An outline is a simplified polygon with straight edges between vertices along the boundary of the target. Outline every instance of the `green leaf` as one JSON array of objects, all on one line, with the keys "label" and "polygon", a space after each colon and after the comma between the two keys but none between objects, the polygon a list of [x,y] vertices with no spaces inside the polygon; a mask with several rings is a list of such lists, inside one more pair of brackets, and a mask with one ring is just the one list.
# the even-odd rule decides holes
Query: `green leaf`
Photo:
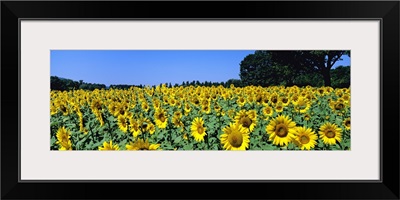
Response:
[{"label": "green leaf", "polygon": [[291,150],[293,150],[295,147],[293,143],[289,143],[288,145],[288,149]]},{"label": "green leaf", "polygon": [[337,117],[335,122],[337,126],[338,124],[340,126],[342,123],[342,119],[338,118]]},{"label": "green leaf", "polygon": [[174,140],[174,143],[178,143],[181,142],[182,138],[180,135],[178,138],[177,136]]},{"label": "green leaf", "polygon": [[189,144],[187,145],[186,145],[182,148],[185,150],[193,150],[193,144]]},{"label": "green leaf", "polygon": [[324,144],[321,142],[319,142],[318,145],[318,147],[322,148],[323,146],[324,148]]},{"label": "green leaf", "polygon": [[63,118],[63,122],[65,122],[71,119],[70,118],[68,115],[67,117],[65,117]]},{"label": "green leaf", "polygon": [[57,141],[55,137],[53,135],[50,140],[50,144],[52,145],[55,144],[56,140]]},{"label": "green leaf", "polygon": [[157,135],[157,139],[160,140],[164,138],[164,135],[161,133],[160,133]]}]

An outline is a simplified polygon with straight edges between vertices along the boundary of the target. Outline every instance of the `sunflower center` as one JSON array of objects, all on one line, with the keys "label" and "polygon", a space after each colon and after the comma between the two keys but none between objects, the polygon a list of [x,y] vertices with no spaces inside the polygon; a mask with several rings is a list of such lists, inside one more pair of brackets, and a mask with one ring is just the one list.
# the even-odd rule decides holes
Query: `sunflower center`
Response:
[{"label": "sunflower center", "polygon": [[241,146],[243,142],[243,138],[242,134],[236,131],[233,132],[232,131],[228,138],[229,143],[234,147],[237,148]]},{"label": "sunflower center", "polygon": [[328,130],[326,133],[326,137],[330,138],[334,138],[335,136],[335,132],[331,130]]},{"label": "sunflower center", "polygon": [[345,125],[348,127],[350,127],[350,120],[346,120],[348,121],[345,121]]},{"label": "sunflower center", "polygon": [[124,115],[125,111],[122,109],[120,109],[119,113],[122,115]]},{"label": "sunflower center", "polygon": [[241,123],[243,127],[249,128],[252,123],[252,120],[248,117],[244,117],[241,119]]},{"label": "sunflower center", "polygon": [[307,144],[310,140],[310,138],[304,135],[303,134],[300,138],[300,142],[303,144]]},{"label": "sunflower center", "polygon": [[339,104],[336,104],[335,108],[336,110],[340,110],[343,109],[344,105],[341,103],[337,103]]},{"label": "sunflower center", "polygon": [[163,114],[161,114],[160,113],[159,118],[161,122],[165,122],[165,118]]},{"label": "sunflower center", "polygon": [[278,100],[277,97],[273,97],[271,100],[273,103],[277,103]]},{"label": "sunflower center", "polygon": [[276,127],[275,131],[276,135],[278,135],[280,137],[286,137],[288,133],[288,131],[287,127],[283,124],[278,124]]},{"label": "sunflower center", "polygon": [[200,135],[201,134],[204,132],[204,127],[200,126],[198,126],[197,131]]}]

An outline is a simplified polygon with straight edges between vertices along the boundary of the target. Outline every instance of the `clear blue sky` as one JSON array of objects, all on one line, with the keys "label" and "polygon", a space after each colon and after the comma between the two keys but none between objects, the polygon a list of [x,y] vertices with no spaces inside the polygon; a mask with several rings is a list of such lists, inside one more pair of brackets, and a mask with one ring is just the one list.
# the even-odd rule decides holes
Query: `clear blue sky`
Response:
[{"label": "clear blue sky", "polygon": [[[111,84],[156,85],[163,83],[180,84],[184,81],[190,81],[197,80],[201,82],[206,81],[219,82],[231,79],[239,79],[240,63],[247,55],[254,53],[254,50],[51,50],[51,65],[50,72],[51,76],[56,76],[71,79],[75,81],[83,80],[83,82],[104,84],[108,86]],[[336,63],[336,66],[341,65],[350,65],[350,60],[347,56],[343,61]]]}]

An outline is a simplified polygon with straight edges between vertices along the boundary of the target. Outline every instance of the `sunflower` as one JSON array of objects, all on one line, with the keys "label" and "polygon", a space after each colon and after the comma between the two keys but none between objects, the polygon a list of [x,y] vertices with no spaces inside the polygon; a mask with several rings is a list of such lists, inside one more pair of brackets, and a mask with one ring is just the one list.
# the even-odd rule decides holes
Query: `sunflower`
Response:
[{"label": "sunflower", "polygon": [[131,129],[129,129],[131,133],[132,133],[135,138],[140,134],[142,133],[141,131],[139,122],[133,118],[128,119],[130,120],[129,127]]},{"label": "sunflower", "polygon": [[278,101],[275,105],[275,111],[279,113],[283,111],[284,106],[282,102],[280,101]]},{"label": "sunflower", "polygon": [[[184,126],[183,122],[182,122],[180,117],[174,115],[172,119],[172,124],[173,122],[174,126],[178,128],[181,127],[183,128]],[[183,132],[183,129],[182,130]]]},{"label": "sunflower", "polygon": [[273,105],[274,105],[278,102],[279,98],[277,93],[273,93],[270,97],[270,101],[272,104]]},{"label": "sunflower", "polygon": [[347,105],[350,101],[350,95],[346,93],[342,96],[342,98]]},{"label": "sunflower", "polygon": [[283,115],[279,115],[279,116],[275,118],[270,121],[266,128],[266,131],[269,135],[269,140],[273,140],[273,144],[283,146],[287,146],[289,142],[291,142],[295,136],[294,131],[296,124],[295,122],[291,120],[288,116]]},{"label": "sunflower", "polygon": [[242,107],[246,104],[246,99],[242,96],[241,96],[236,100],[238,101],[236,101],[239,106]]},{"label": "sunflower", "polygon": [[323,142],[330,145],[336,144],[336,141],[340,142],[341,140],[341,135],[342,129],[337,126],[336,124],[332,124],[332,123],[327,122],[321,126],[320,129],[319,134],[320,136],[318,137],[322,138]]},{"label": "sunflower", "polygon": [[264,107],[262,111],[262,113],[263,113],[265,117],[269,117],[273,115],[274,112],[273,111],[272,107],[271,107],[267,105],[267,106]]},{"label": "sunflower", "polygon": [[304,120],[309,121],[311,118],[310,114],[306,113],[304,115]]},{"label": "sunflower", "polygon": [[137,121],[139,127],[142,133],[143,132],[150,132],[150,127],[152,123],[148,118],[142,117]]},{"label": "sunflower", "polygon": [[256,111],[252,110],[248,111],[242,110],[238,113],[236,114],[235,119],[235,123],[236,123],[244,127],[249,129],[249,132],[252,132],[257,123],[257,115]]},{"label": "sunflower", "polygon": [[258,105],[262,104],[263,101],[263,97],[261,93],[257,93],[255,99],[256,104]]},{"label": "sunflower", "polygon": [[148,101],[143,101],[145,102],[142,102],[141,106],[144,111],[147,112],[148,112],[150,108],[148,103],[146,102]]},{"label": "sunflower", "polygon": [[124,103],[117,103],[116,106],[114,113],[113,113],[116,118],[119,115],[125,115],[128,109],[128,105]]},{"label": "sunflower", "polygon": [[214,104],[214,109],[218,115],[219,114],[220,114],[222,108],[221,107],[216,101]]},{"label": "sunflower", "polygon": [[316,141],[318,138],[318,136],[313,132],[311,128],[302,127],[299,127],[295,128],[295,133],[296,137],[294,141],[301,149],[302,150],[306,149],[309,150],[312,148],[314,148],[317,143]]},{"label": "sunflower", "polygon": [[299,95],[296,93],[292,95],[291,100],[290,100],[293,105],[297,105],[296,104],[299,99]]},{"label": "sunflower", "polygon": [[66,127],[60,127],[57,132],[56,134],[57,140],[56,145],[57,143],[60,147],[59,150],[72,150],[72,144],[70,138],[70,131],[66,129],[64,128]]},{"label": "sunflower", "polygon": [[59,102],[58,105],[59,110],[62,111],[63,115],[66,116],[69,114],[69,109],[66,103],[63,103]]},{"label": "sunflower", "polygon": [[322,96],[323,96],[327,93],[325,89],[322,87],[317,89],[317,94],[321,95]]},{"label": "sunflower", "polygon": [[339,100],[335,102],[331,105],[332,110],[338,112],[339,112],[343,111],[346,107],[345,102],[344,104],[343,100],[339,101]]},{"label": "sunflower", "polygon": [[343,122],[343,126],[344,126],[346,130],[350,130],[350,118],[346,118]]},{"label": "sunflower", "polygon": [[204,136],[207,135],[206,132],[206,127],[204,127],[204,122],[202,118],[196,117],[193,121],[191,126],[192,136],[194,136],[195,140],[198,142],[204,141]]},{"label": "sunflower", "polygon": [[222,144],[224,149],[229,150],[245,150],[249,147],[250,139],[248,129],[244,128],[244,127],[237,123],[230,123],[230,125],[224,128],[223,129],[223,133],[220,137],[221,144]]},{"label": "sunflower", "polygon": [[126,145],[126,149],[129,150],[158,150],[158,149],[160,146],[160,144],[150,144],[147,138],[145,142],[144,140],[139,138],[139,139],[134,142],[128,142],[130,143]]},{"label": "sunflower", "polygon": [[280,96],[280,103],[281,101],[284,107],[285,105],[285,107],[289,105],[290,102],[288,97],[286,96]]},{"label": "sunflower", "polygon": [[300,97],[299,97],[297,101],[294,103],[295,105],[294,107],[296,111],[301,113],[305,113],[310,109],[311,105],[307,99],[308,98]]},{"label": "sunflower", "polygon": [[100,150],[119,150],[119,148],[118,144],[113,145],[111,140],[108,144],[108,142],[104,142],[103,144],[104,145],[97,148]]},{"label": "sunflower", "polygon": [[262,105],[267,106],[269,105],[269,100],[270,102],[269,97],[268,95],[270,94],[266,93],[262,95],[264,95],[262,98]]},{"label": "sunflower", "polygon": [[148,128],[149,133],[152,134],[155,132],[155,125],[153,123],[149,123]]},{"label": "sunflower", "polygon": [[157,98],[153,98],[153,106],[155,110],[159,109],[161,106],[161,101]]},{"label": "sunflower", "polygon": [[154,117],[155,119],[156,126],[161,129],[165,129],[167,125],[168,121],[167,112],[162,109],[158,109],[155,113]]},{"label": "sunflower", "polygon": [[108,108],[109,112],[113,114],[113,116],[116,111],[118,106],[116,102],[112,101],[108,106]]},{"label": "sunflower", "polygon": [[203,105],[201,111],[206,114],[207,114],[211,113],[211,109],[210,104],[205,104],[207,105]]},{"label": "sunflower", "polygon": [[200,101],[197,97],[193,97],[191,101],[195,106],[199,106],[200,105]]},{"label": "sunflower", "polygon": [[53,115],[57,114],[58,113],[58,109],[57,108],[54,104],[53,102],[50,107],[50,114]]},{"label": "sunflower", "polygon": [[184,107],[184,111],[186,116],[190,113],[191,109],[191,107],[189,103],[185,103]]},{"label": "sunflower", "polygon": [[176,105],[177,101],[176,102],[175,98],[171,97],[169,100],[169,104],[172,108],[173,107]]},{"label": "sunflower", "polygon": [[128,119],[126,118],[124,117],[126,116],[120,115],[118,117],[118,126],[120,129],[121,130],[125,133],[128,131]]},{"label": "sunflower", "polygon": [[92,100],[91,107],[92,110],[95,111],[97,110],[100,111],[102,110],[102,103],[98,98],[97,100],[96,98]]}]

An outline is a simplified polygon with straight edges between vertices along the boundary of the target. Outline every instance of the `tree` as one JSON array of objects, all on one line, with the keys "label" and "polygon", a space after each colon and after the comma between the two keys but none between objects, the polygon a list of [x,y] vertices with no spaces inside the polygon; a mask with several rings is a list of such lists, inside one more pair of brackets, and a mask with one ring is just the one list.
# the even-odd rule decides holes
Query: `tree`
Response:
[{"label": "tree", "polygon": [[232,84],[236,87],[242,87],[242,83],[241,80],[237,79],[230,79],[225,83],[225,87],[230,87],[231,83]]},{"label": "tree", "polygon": [[350,87],[350,66],[339,66],[334,69],[331,70],[332,83],[332,87],[337,88],[346,88]]},{"label": "tree", "polygon": [[273,62],[271,52],[267,51],[255,51],[255,53],[247,56],[241,61],[240,66],[240,76],[243,86],[252,85],[262,86],[279,85],[284,85],[293,84],[294,75],[294,71],[290,69],[289,65],[281,65]]},{"label": "tree", "polygon": [[350,56],[350,51],[338,51],[333,51],[270,51],[270,61],[278,65],[284,66],[288,66],[295,74],[300,75],[302,74],[316,72],[322,75],[324,82],[324,86],[331,86],[331,70],[334,65],[337,61],[341,60],[343,55],[347,55]]}]

